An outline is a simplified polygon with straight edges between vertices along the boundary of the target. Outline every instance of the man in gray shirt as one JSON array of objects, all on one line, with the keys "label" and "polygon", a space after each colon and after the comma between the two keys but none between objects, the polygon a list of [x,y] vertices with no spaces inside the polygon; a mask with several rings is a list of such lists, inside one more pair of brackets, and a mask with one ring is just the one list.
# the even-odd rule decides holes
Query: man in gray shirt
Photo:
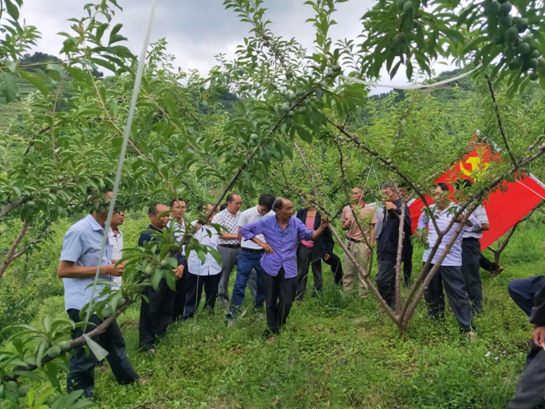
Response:
[{"label": "man in gray shirt", "polygon": [[[100,262],[100,272],[99,281],[111,281],[111,276],[122,277],[124,266],[112,264],[111,247],[107,243],[102,260],[99,260],[102,241],[105,233],[105,224],[107,217],[107,210],[105,206],[72,225],[63,238],[63,246],[57,273],[58,277],[63,278],[65,295],[65,308],[70,318],[76,323],[80,321],[80,312],[91,300],[92,288],[97,266]],[[118,383],[123,384],[133,383],[139,379],[128,358],[125,351],[125,342],[117,322],[113,321],[107,328],[104,333],[94,339],[108,352],[107,360]],[[67,391],[84,390],[84,397],[91,398],[94,390],[94,372],[97,360],[92,352],[87,354],[83,346],[76,348],[69,361],[69,373],[67,379]],[[72,338],[76,339],[82,335],[83,331],[81,327],[72,331]],[[92,315],[89,320],[97,326],[103,322],[98,316]],[[105,192],[105,201],[109,200],[112,192]],[[96,288],[96,294],[100,294],[103,284]],[[88,327],[87,332],[93,329]]]}]

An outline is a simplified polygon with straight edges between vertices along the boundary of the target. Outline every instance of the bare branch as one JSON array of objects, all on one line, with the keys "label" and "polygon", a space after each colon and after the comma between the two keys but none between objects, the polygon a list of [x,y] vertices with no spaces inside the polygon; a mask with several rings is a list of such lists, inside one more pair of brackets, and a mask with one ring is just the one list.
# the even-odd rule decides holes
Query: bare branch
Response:
[{"label": "bare branch", "polygon": [[514,166],[515,172],[518,168],[517,163],[513,154],[509,146],[506,136],[503,125],[495,95],[491,81],[488,77],[487,80],[489,90],[493,104],[494,109],[499,129],[501,135],[505,146],[508,153]]},{"label": "bare branch", "polygon": [[0,265],[0,278],[1,278],[9,265],[15,260],[14,256],[17,249],[20,243],[26,234],[29,226],[29,222],[25,221],[21,230],[13,242],[5,258]]}]

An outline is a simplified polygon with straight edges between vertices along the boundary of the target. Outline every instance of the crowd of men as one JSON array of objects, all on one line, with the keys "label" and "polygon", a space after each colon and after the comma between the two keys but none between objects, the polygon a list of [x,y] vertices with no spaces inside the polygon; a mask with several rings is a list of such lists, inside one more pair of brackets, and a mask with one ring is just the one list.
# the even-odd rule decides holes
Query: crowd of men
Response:
[{"label": "crowd of men", "polygon": [[[242,197],[234,193],[228,195],[222,210],[209,203],[198,205],[197,214],[213,214],[208,220],[187,221],[187,203],[181,198],[173,198],[169,204],[154,203],[148,210],[150,226],[139,238],[138,246],[157,239],[157,234],[169,228],[182,246],[176,257],[178,266],[172,270],[177,278],[174,292],[163,278],[157,288],[146,287],[141,302],[139,336],[141,350],[153,353],[159,339],[173,322],[191,319],[199,309],[203,290],[205,294],[204,309],[213,313],[218,299],[229,327],[244,316],[243,306],[247,286],[252,296],[254,313],[261,317],[265,305],[268,336],[278,334],[286,322],[294,301],[303,299],[307,291],[307,280],[310,267],[314,278],[313,297],[323,291],[322,261],[331,267],[334,283],[347,293],[354,291],[355,286],[360,297],[366,298],[368,290],[366,282],[373,248],[377,249],[377,289],[389,307],[396,309],[396,265],[401,259],[405,286],[410,286],[412,267],[413,245],[408,190],[386,182],[380,188],[382,201],[366,204],[363,188],[352,188],[351,203],[343,208],[341,222],[346,235],[343,263],[334,252],[334,243],[328,220],[311,202],[294,214],[293,202],[286,198],[277,198],[270,194],[261,194],[256,205],[241,212]],[[503,270],[482,257],[479,240],[490,225],[484,207],[478,206],[471,215],[456,215],[458,207],[450,198],[452,194],[448,185],[439,182],[434,189],[431,212],[423,212],[418,221],[418,231],[429,246],[422,258],[427,272],[437,266],[437,270],[424,294],[430,319],[443,319],[445,307],[445,294],[462,331],[471,339],[475,338],[473,316],[483,311],[483,300],[479,268],[487,266],[495,276]],[[103,207],[71,226],[64,238],[58,273],[64,281],[66,310],[71,319],[78,323],[81,310],[90,300],[103,235],[108,233],[108,244],[100,264],[100,281],[112,281],[113,286],[121,287],[124,265],[115,263],[122,257],[123,234],[120,228],[124,221],[124,209],[116,209],[109,230],[105,225],[108,211]],[[536,325],[535,346],[528,358],[539,379],[545,380],[545,357],[537,352],[545,343],[545,281],[540,278],[513,281],[509,287],[510,294]],[[125,341],[115,320],[97,340],[108,353],[107,359],[118,382],[124,384],[140,381],[125,352]],[[68,391],[82,389],[88,398],[93,395],[96,358],[79,347],[69,360]],[[204,258],[192,249],[187,256],[182,243],[189,230],[200,244],[220,253],[220,264],[210,251]],[[536,394],[545,393],[541,385],[526,386],[514,399],[526,399],[530,389]],[[236,265],[236,277],[232,291],[229,295],[229,280]],[[456,189],[465,189],[472,183],[464,180],[456,184]],[[454,240],[455,231],[462,222],[462,233]],[[438,247],[430,263],[426,263],[434,246]],[[83,335],[79,327],[73,334],[74,338]],[[450,229],[436,246],[438,239],[451,224]],[[94,314],[92,322],[99,325],[101,319]],[[106,200],[112,192],[105,192]],[[534,295],[539,304],[534,306]],[[399,246],[401,233],[403,246]],[[213,225],[222,226],[219,231]]]}]

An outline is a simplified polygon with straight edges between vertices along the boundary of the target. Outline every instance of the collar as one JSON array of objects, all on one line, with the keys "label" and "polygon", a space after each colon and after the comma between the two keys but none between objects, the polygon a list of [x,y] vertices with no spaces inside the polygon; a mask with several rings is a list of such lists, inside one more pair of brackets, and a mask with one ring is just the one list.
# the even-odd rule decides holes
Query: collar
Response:
[{"label": "collar", "polygon": [[[122,231],[118,228],[118,232],[117,237],[122,237],[123,235]],[[115,237],[114,231],[110,228],[109,230],[109,234],[113,237]]]},{"label": "collar", "polygon": [[151,223],[148,227],[149,229],[154,230],[158,232],[162,232],[162,230],[158,229],[154,226]]},{"label": "collar", "polygon": [[94,231],[104,231],[104,228],[98,224],[98,223],[94,217],[90,214],[86,216],[85,219],[92,229]]},{"label": "collar", "polygon": [[454,204],[454,202],[450,201],[449,200],[449,205],[444,209],[441,211],[438,209],[436,205],[434,210],[441,215],[442,215],[447,212],[447,210],[451,208]]}]

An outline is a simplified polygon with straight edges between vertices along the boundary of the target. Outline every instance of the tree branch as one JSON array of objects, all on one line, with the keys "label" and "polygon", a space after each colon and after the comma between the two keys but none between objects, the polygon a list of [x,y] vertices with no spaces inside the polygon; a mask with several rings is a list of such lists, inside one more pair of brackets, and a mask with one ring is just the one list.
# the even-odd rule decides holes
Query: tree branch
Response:
[{"label": "tree branch", "polygon": [[9,265],[15,260],[14,256],[17,249],[20,243],[26,234],[29,226],[29,222],[24,220],[23,226],[21,230],[13,242],[5,258],[0,265],[0,278],[1,278]]}]

